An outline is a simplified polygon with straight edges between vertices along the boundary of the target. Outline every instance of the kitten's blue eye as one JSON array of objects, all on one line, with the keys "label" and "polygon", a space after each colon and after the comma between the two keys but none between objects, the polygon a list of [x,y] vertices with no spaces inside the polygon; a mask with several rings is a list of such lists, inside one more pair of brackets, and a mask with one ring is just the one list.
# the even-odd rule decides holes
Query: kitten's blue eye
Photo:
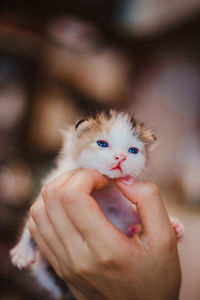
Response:
[{"label": "kitten's blue eye", "polygon": [[130,147],[128,151],[133,154],[137,154],[139,152],[138,148],[132,147],[131,148]]},{"label": "kitten's blue eye", "polygon": [[102,140],[99,140],[95,142],[101,147],[108,147],[109,145],[106,141]]}]

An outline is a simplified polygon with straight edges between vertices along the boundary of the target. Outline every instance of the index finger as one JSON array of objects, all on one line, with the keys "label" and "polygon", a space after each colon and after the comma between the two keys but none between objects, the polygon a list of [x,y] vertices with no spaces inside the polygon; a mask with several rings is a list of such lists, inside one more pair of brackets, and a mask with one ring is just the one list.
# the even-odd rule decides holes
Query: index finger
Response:
[{"label": "index finger", "polygon": [[170,223],[168,215],[163,202],[160,196],[160,194],[157,188],[154,184],[150,183],[137,182],[132,185],[128,185],[119,180],[116,180],[116,184],[122,192],[130,201],[136,205],[137,209],[142,225],[143,230],[142,231],[141,237],[147,236],[149,240],[156,242],[160,242],[164,240],[168,240],[169,238],[173,237],[173,232]]},{"label": "index finger", "polygon": [[65,209],[70,219],[74,225],[76,227],[87,242],[96,247],[98,247],[98,243],[106,243],[110,242],[110,237],[116,232],[119,236],[119,232],[115,226],[106,218],[101,209],[93,197],[90,195],[93,190],[102,188],[108,183],[108,179],[98,172],[93,170],[85,169],[73,175],[67,183],[63,185],[61,193],[61,202]]}]

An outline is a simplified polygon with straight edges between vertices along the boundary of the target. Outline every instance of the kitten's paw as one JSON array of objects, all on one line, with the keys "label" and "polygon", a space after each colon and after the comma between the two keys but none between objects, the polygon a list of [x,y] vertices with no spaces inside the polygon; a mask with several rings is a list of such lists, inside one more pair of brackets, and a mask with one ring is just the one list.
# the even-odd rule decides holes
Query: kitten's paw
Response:
[{"label": "kitten's paw", "polygon": [[173,229],[174,229],[176,235],[177,241],[182,241],[184,236],[184,226],[178,219],[174,217],[170,217],[170,221]]},{"label": "kitten's paw", "polygon": [[36,259],[36,250],[34,249],[29,245],[25,245],[21,243],[18,243],[12,250],[11,248],[10,254],[12,263],[20,269],[26,268],[27,267],[34,263]]}]

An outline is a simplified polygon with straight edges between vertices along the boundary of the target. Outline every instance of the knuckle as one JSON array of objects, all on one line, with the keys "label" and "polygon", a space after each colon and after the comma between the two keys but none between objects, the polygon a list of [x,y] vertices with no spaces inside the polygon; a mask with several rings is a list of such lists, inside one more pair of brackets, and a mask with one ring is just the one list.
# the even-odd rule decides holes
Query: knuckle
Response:
[{"label": "knuckle", "polygon": [[29,222],[28,227],[29,232],[33,232],[34,228],[33,229],[33,225],[34,224],[30,223]]},{"label": "knuckle", "polygon": [[47,191],[47,184],[43,186],[41,190],[41,194],[43,199],[47,198],[46,197]]},{"label": "knuckle", "polygon": [[145,188],[147,193],[152,194],[157,194],[158,193],[158,189],[156,185],[154,183],[148,182],[150,183],[146,183]]},{"label": "knuckle", "polygon": [[38,213],[38,208],[36,204],[33,204],[30,209],[30,215],[33,217],[37,215]]},{"label": "knuckle", "polygon": [[46,201],[48,199],[48,195],[52,194],[53,190],[54,191],[53,185],[52,183],[48,183],[44,185],[41,190],[41,194],[44,201]]},{"label": "knuckle", "polygon": [[39,202],[35,202],[31,207],[30,210],[30,214],[33,218],[34,219],[38,218],[42,212],[42,208]]},{"label": "knuckle", "polygon": [[32,222],[28,224],[28,229],[31,234],[31,235],[35,235],[34,234],[37,230],[35,224]]},{"label": "knuckle", "polygon": [[59,188],[55,183],[51,182],[49,183],[48,183],[42,188],[41,192],[42,198],[45,204],[46,203],[48,202],[52,200],[50,199],[57,199],[58,201],[59,197],[60,190]]},{"label": "knuckle", "polygon": [[73,263],[72,270],[75,275],[79,277],[89,277],[87,276],[91,275],[91,270],[88,264],[84,263],[84,261],[81,261],[81,263],[78,259],[77,261]]},{"label": "knuckle", "polygon": [[65,202],[65,203],[67,202],[69,204],[73,202],[75,197],[76,197],[77,193],[77,189],[76,189],[72,187],[63,187],[60,192],[60,198],[61,202]]},{"label": "knuckle", "polygon": [[99,262],[101,266],[107,269],[112,269],[118,267],[119,267],[119,266],[121,262],[122,261],[120,256],[119,254],[115,252],[114,254],[112,250],[112,254],[110,253],[104,253],[106,252],[102,253],[99,257]]}]

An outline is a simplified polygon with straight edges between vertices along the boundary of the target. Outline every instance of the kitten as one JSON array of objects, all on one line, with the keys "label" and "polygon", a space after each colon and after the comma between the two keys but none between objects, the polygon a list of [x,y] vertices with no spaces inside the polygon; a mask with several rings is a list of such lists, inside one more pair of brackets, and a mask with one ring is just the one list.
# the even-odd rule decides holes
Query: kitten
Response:
[{"label": "kitten", "polygon": [[[64,132],[64,139],[63,148],[57,162],[57,168],[51,172],[44,182],[44,184],[48,183],[64,172],[76,168],[90,168],[96,170],[112,179],[122,177],[134,180],[139,179],[146,166],[148,159],[150,147],[156,140],[154,133],[140,122],[135,120],[127,112],[118,112],[113,110],[108,113],[100,113],[95,116],[91,116],[78,122],[75,127],[70,127],[69,130]],[[46,261],[41,255],[30,234],[26,225],[19,243],[10,251],[12,263],[21,269],[26,267],[30,267],[33,273],[41,285],[53,294],[55,298],[61,297],[63,290],[63,285]],[[96,200],[109,220],[128,236],[132,235],[136,232],[139,221],[137,214],[132,205],[121,193],[112,182],[109,185],[100,191],[94,191],[93,195]],[[175,230],[178,241],[183,237],[183,228],[181,223],[176,219],[171,219],[172,226]]]}]

